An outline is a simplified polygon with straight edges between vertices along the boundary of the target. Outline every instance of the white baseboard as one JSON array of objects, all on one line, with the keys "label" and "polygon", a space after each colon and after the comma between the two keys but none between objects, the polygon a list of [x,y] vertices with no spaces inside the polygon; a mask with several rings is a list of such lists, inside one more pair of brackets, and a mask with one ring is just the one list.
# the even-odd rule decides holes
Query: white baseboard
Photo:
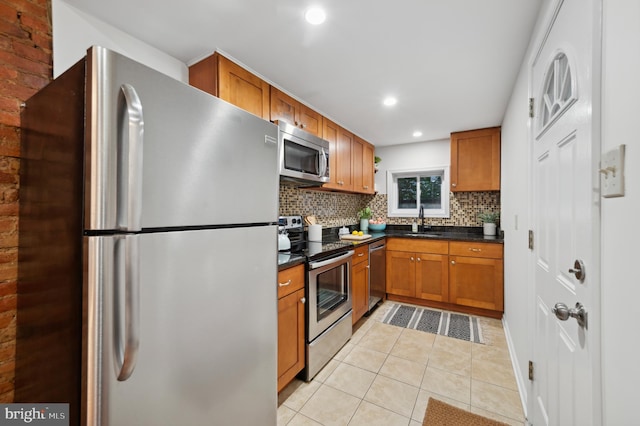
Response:
[{"label": "white baseboard", "polygon": [[520,365],[518,361],[508,325],[504,316],[503,315],[502,322],[505,334],[512,364],[512,366],[516,380],[522,407],[526,424],[529,424],[527,408],[528,394],[528,376],[526,377],[521,374],[522,373],[518,367]]}]

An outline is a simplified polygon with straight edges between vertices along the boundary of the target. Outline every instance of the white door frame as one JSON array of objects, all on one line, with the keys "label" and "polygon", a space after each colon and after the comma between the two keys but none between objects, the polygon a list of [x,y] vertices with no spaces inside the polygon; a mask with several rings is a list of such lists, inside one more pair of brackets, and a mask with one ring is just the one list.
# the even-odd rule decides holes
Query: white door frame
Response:
[{"label": "white door frame", "polygon": [[[599,165],[601,154],[601,122],[602,60],[602,0],[592,0],[593,14],[592,30],[593,34],[592,67],[592,104],[591,123],[592,133],[591,138],[593,198],[592,224],[593,258],[588,271],[593,281],[592,306],[589,307],[589,330],[595,349],[591,355],[591,366],[593,378],[593,398],[591,402],[594,424],[603,424],[602,367],[602,343],[601,288],[602,276],[600,267],[602,260],[601,251],[601,225],[600,210],[601,202],[599,186]],[[536,37],[529,54],[527,66],[527,81],[529,98],[536,98],[534,102],[540,102],[539,94],[534,93],[531,71],[550,32],[564,0],[549,0],[546,10],[541,11],[542,23],[536,32]],[[535,268],[535,251],[529,250],[527,272],[527,319],[529,339],[528,351],[530,360],[534,360],[534,381],[535,379],[534,340],[536,323]],[[534,171],[531,165],[535,135],[534,117],[528,120],[528,158],[527,162],[528,172],[528,204],[529,229],[534,229],[534,246],[535,244],[534,214],[533,199],[534,195],[533,188]],[[529,425],[535,401],[533,381],[528,381],[527,392],[525,413]]]}]

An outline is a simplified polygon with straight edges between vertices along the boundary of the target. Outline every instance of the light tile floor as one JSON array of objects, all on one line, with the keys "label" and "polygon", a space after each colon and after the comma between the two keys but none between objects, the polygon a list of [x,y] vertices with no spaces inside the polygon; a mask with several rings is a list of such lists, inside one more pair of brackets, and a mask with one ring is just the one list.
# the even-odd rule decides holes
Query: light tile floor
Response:
[{"label": "light tile floor", "polygon": [[322,425],[421,426],[428,400],[432,397],[481,415],[513,425],[523,426],[524,421],[522,408],[501,321],[482,317],[481,322],[485,345],[384,324],[380,321],[391,304],[385,303],[376,309],[372,315],[359,321],[351,339],[310,383],[296,379],[279,394],[278,426]]}]

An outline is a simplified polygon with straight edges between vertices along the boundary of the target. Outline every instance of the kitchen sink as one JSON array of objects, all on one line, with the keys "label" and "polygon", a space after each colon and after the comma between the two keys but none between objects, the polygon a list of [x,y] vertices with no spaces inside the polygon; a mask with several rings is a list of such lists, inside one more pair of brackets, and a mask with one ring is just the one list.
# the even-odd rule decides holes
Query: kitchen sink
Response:
[{"label": "kitchen sink", "polygon": [[409,233],[402,236],[411,237],[441,237],[442,235],[443,234],[433,233]]}]

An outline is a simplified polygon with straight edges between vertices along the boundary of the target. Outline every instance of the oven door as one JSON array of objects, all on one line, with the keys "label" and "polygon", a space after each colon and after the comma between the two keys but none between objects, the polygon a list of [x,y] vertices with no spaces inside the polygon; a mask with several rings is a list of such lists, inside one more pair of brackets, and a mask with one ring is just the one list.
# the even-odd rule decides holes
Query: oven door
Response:
[{"label": "oven door", "polygon": [[354,251],[349,251],[332,258],[309,263],[308,280],[309,287],[308,292],[308,342],[312,341],[352,309],[352,303],[350,289],[351,259]]}]

